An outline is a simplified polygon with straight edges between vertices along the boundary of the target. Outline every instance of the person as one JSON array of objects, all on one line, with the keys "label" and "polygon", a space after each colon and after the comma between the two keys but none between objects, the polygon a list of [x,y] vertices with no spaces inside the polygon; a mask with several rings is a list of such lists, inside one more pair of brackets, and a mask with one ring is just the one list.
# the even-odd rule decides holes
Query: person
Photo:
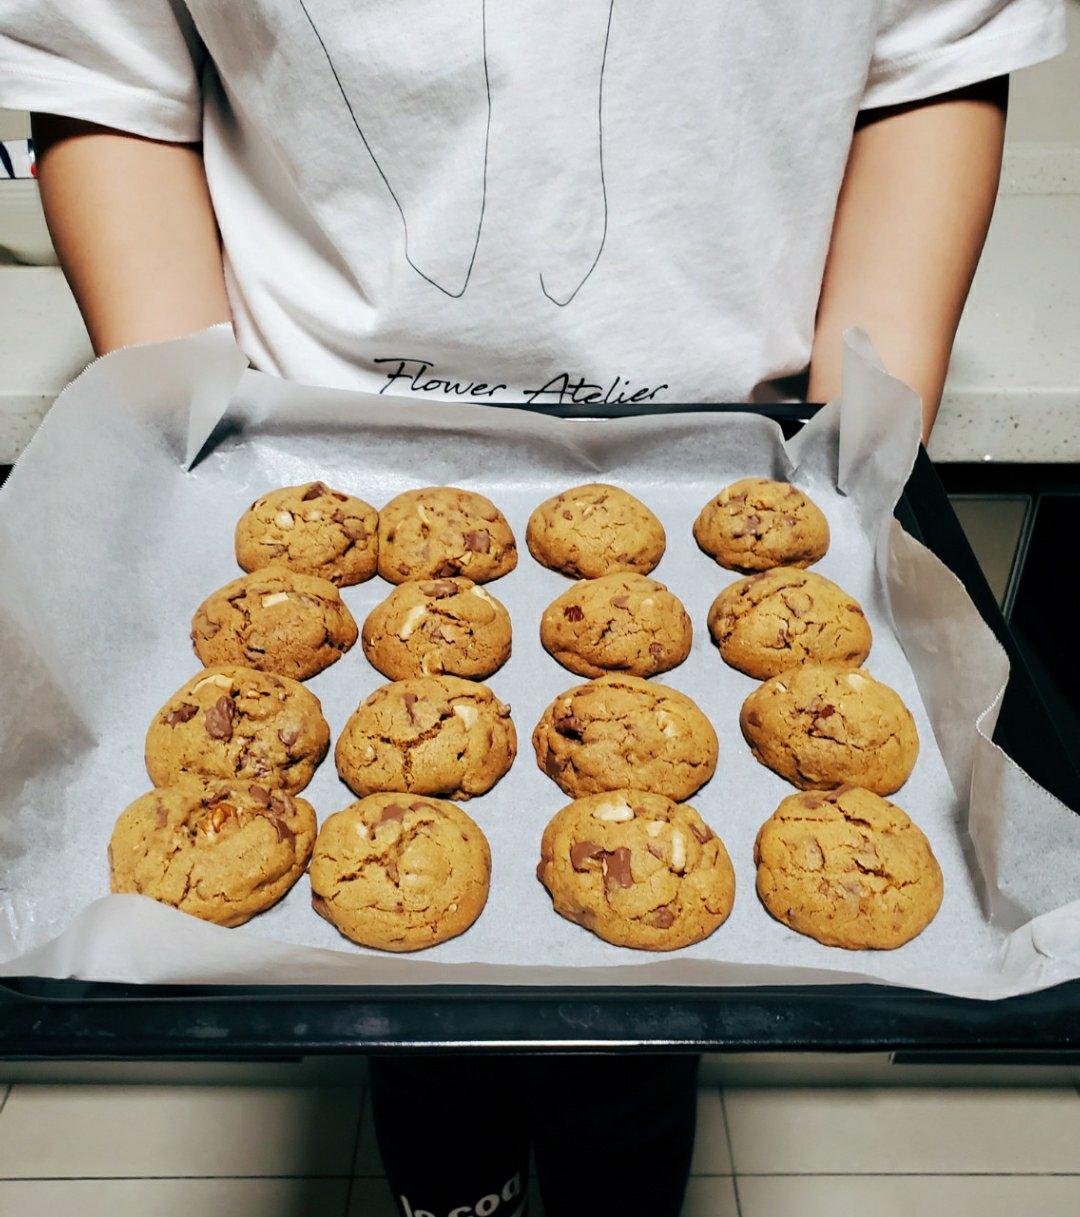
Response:
[{"label": "person", "polygon": [[[1064,17],[1061,0],[854,0],[649,5],[626,0],[244,0],[7,0],[0,16],[0,105],[31,110],[42,200],[56,248],[97,352],[168,338],[226,320],[255,367],[297,381],[439,400],[618,407],[662,402],[826,400],[838,389],[842,330],[864,326],[889,369],[921,394],[927,436],[938,409],[955,331],[991,217],[1000,169],[1009,73],[1061,51]],[[689,1168],[695,1061],[617,1056],[590,1058],[384,1061],[372,1070],[380,1146],[403,1215],[520,1214],[529,1143],[534,1145],[548,1214],[676,1214]]]}]

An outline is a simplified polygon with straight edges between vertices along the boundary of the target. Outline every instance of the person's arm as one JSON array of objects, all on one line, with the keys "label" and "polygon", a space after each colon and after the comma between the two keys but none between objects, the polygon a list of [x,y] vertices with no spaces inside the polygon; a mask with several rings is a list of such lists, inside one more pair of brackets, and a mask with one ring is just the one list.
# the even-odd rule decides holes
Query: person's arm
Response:
[{"label": "person's arm", "polygon": [[230,319],[218,232],[198,146],[155,141],[76,120],[38,114],[32,120],[42,203],[57,254],[85,321],[95,352],[102,354],[122,346],[172,338]]},{"label": "person's arm", "polygon": [[930,433],[939,405],[954,337],[990,222],[999,181],[1008,91],[1007,76],[922,102],[863,112],[857,124],[836,214],[819,305],[807,394],[812,401],[828,401],[839,389],[842,332],[855,324],[867,330],[888,371],[911,384],[923,399],[924,439]]}]

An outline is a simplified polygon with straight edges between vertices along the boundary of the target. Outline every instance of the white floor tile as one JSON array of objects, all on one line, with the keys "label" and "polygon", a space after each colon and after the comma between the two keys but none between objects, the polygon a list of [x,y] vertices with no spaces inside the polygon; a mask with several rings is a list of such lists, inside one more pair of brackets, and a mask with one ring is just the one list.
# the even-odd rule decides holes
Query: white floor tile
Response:
[{"label": "white floor tile", "polygon": [[194,1213],[225,1217],[345,1217],[348,1181],[290,1179],[286,1180],[221,1179],[217,1180],[128,1180],[0,1181],[0,1217],[187,1217]]},{"label": "white floor tile", "polygon": [[15,1085],[0,1118],[0,1178],[47,1178],[179,1176],[349,1175],[362,1094],[357,1088],[139,1087],[63,1087]]},{"label": "white floor tile", "polygon": [[703,1087],[698,1091],[697,1130],[691,1169],[692,1175],[715,1176],[731,1175],[732,1169],[720,1090],[714,1087]]},{"label": "white floor tile", "polygon": [[1054,1173],[1080,1170],[1080,1100],[1075,1089],[727,1089],[724,1093],[735,1168],[739,1174],[821,1173],[866,1174]]},{"label": "white floor tile", "polygon": [[838,1217],[869,1212],[879,1217],[1009,1217],[1075,1217],[1080,1208],[1080,1178],[1061,1176],[844,1176],[818,1177],[805,1175],[780,1177],[756,1176],[738,1178],[741,1217]]},{"label": "white floor tile", "polygon": [[[682,1212],[682,1217],[737,1217],[738,1211],[732,1178],[710,1177],[691,1178]],[[838,1213],[830,1217],[841,1217]]]}]

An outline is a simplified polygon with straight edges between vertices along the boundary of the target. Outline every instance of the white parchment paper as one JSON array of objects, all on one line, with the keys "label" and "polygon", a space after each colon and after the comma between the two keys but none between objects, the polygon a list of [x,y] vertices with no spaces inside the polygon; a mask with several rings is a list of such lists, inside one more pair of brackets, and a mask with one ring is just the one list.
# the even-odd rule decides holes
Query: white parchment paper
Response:
[{"label": "white parchment paper", "polygon": [[[779,984],[873,980],[986,998],[1039,989],[1080,975],[1080,819],[1028,779],[990,741],[1008,661],[954,576],[892,522],[891,510],[914,461],[919,409],[910,391],[883,373],[862,336],[849,337],[843,394],[786,446],[776,425],[755,415],[687,413],[640,419],[561,420],[521,411],[300,388],[248,371],[227,330],[217,328],[178,342],[123,351],[95,364],[62,395],[0,494],[0,973],[162,983],[344,983]],[[235,520],[268,488],[317,478],[381,505],[404,488],[447,482],[483,491],[505,511],[522,545],[519,569],[491,586],[513,615],[514,656],[488,683],[512,708],[521,746],[513,770],[492,792],[465,805],[491,840],[495,868],[489,905],[469,933],[417,956],[391,957],[353,947],[311,911],[306,878],[279,905],[240,929],[225,931],[140,897],[109,895],[105,848],[117,813],[149,786],[141,760],[145,730],[157,707],[199,667],[187,640],[191,613],[208,592],[238,575],[231,544]],[[690,526],[701,505],[726,482],[751,474],[793,477],[828,515],[833,544],[818,568],[862,601],[875,634],[868,670],[898,690],[915,714],[923,748],[912,778],[894,798],[926,830],[945,873],[945,897],[939,916],[920,937],[895,952],[850,952],[821,946],[771,920],[755,898],[752,850],[756,830],[792,788],[754,761],[738,730],[738,707],[755,682],[723,665],[704,628],[708,606],[733,575],[719,568],[694,545]],[[577,682],[538,645],[539,615],[568,582],[532,561],[522,541],[531,508],[558,489],[593,478],[617,482],[649,503],[668,529],[668,550],[655,574],[683,599],[695,623],[694,648],[685,664],[658,679],[692,696],[712,720],[721,739],[718,773],[691,801],[726,842],[737,872],[737,899],[729,921],[705,943],[662,957],[610,946],[555,915],[534,873],[543,826],[567,799],[535,766],[528,737],[549,700]],[[382,681],[357,648],[311,682],[336,737],[356,704]],[[323,818],[352,800],[328,758],[305,793]],[[391,589],[378,579],[342,592],[358,623]]]}]

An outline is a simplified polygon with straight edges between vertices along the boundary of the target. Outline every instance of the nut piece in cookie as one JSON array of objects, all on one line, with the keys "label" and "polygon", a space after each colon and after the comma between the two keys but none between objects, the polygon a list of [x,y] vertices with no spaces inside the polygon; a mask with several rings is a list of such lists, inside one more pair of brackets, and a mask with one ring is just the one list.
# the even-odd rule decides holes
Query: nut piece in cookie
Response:
[{"label": "nut piece in cookie", "polygon": [[329,747],[329,729],[316,696],[292,679],[237,666],[220,665],[200,671],[173,694],[153,719],[146,736],[145,757],[147,771],[155,786],[171,785],[187,773],[210,778],[250,780],[294,795],[307,786]]},{"label": "nut piece in cookie", "polygon": [[620,488],[602,483],[591,483],[569,489],[545,501],[534,510],[528,522],[526,536],[527,545],[534,558],[544,566],[577,578],[594,578],[625,570],[647,575],[657,564],[665,551],[666,537],[662,524],[644,503]]},{"label": "nut piece in cookie", "polygon": [[548,706],[533,732],[532,740],[539,768],[572,797],[633,786],[679,801],[690,796],[714,775],[718,757],[718,740],[711,723],[691,699],[671,688],[630,675],[609,675],[565,691]]},{"label": "nut piece in cookie", "polygon": [[694,523],[693,533],[699,547],[725,568],[747,572],[759,571],[781,566],[804,568],[823,557],[829,546],[829,528],[824,514],[803,492],[790,484],[756,477],[739,480],[727,487],[705,505]]},{"label": "nut piece in cookie", "polygon": [[432,946],[465,932],[480,915],[488,895],[491,866],[490,848],[484,834],[468,815],[452,803],[408,793],[380,793],[365,798],[326,819],[318,835],[310,870],[313,908],[345,936],[360,945],[387,951],[408,952]]},{"label": "nut piece in cookie", "polygon": [[235,552],[240,567],[249,572],[277,563],[306,574],[319,576],[338,586],[355,585],[374,576],[377,565],[378,539],[378,513],[367,503],[317,481],[271,491],[256,500],[238,521],[235,533]]},{"label": "nut piece in cookie", "polygon": [[918,935],[935,917],[943,896],[942,873],[926,837],[900,808],[866,789],[846,786],[827,793],[809,792],[786,797],[758,832],[755,848],[758,896],[770,914],[785,925],[824,944],[852,949],[895,949]]},{"label": "nut piece in cookie", "polygon": [[387,504],[379,514],[379,575],[395,585],[410,580],[465,576],[477,584],[491,581],[513,570],[518,562],[514,535],[501,511],[485,496],[453,487],[430,487],[401,493]]},{"label": "nut piece in cookie", "polygon": [[726,848],[693,807],[638,789],[622,789],[581,798],[558,811],[543,833],[537,876],[552,895],[555,911],[615,945],[647,950],[674,950],[705,939],[726,921],[734,903],[735,875]]},{"label": "nut piece in cookie", "polygon": [[542,645],[560,664],[579,675],[595,678],[616,670],[645,678],[670,669],[685,661],[692,644],[692,622],[681,601],[661,583],[636,573],[619,573],[576,583],[549,605],[541,619],[540,634]]},{"label": "nut piece in cookie", "polygon": [[509,708],[484,685],[450,676],[407,679],[382,686],[369,696],[350,717],[336,745],[335,758],[340,777],[359,796],[390,790],[463,799],[485,793],[508,771],[516,755],[516,735]]},{"label": "nut piece in cookie", "polygon": [[370,664],[391,680],[446,674],[481,680],[496,671],[509,657],[511,649],[511,622],[506,608],[485,589],[462,577],[403,582],[368,615],[362,630],[362,646]]},{"label": "nut piece in cookie", "polygon": [[725,662],[752,677],[765,679],[807,662],[823,662],[858,667],[866,659],[871,647],[871,631],[860,604],[833,582],[814,572],[788,567],[779,567],[735,581],[718,595],[708,614],[708,629]]},{"label": "nut piece in cookie", "polygon": [[897,693],[862,670],[822,664],[806,664],[769,679],[745,699],[740,716],[740,727],[757,760],[801,789],[827,790],[847,784],[862,786],[882,796],[899,790],[910,774],[918,754],[919,742],[914,719]]},{"label": "nut piece in cookie", "polygon": [[304,800],[254,782],[203,780],[187,777],[177,783],[146,793],[124,809],[116,823],[108,850],[112,892],[144,895],[207,921],[228,927],[240,925],[277,902],[293,885],[307,867],[317,829],[315,810]]},{"label": "nut piece in cookie", "polygon": [[337,661],[357,641],[357,626],[334,584],[314,576],[304,575],[281,566],[271,566],[228,583],[206,599],[194,614],[191,636],[196,653],[205,666],[240,665],[304,681]]}]

